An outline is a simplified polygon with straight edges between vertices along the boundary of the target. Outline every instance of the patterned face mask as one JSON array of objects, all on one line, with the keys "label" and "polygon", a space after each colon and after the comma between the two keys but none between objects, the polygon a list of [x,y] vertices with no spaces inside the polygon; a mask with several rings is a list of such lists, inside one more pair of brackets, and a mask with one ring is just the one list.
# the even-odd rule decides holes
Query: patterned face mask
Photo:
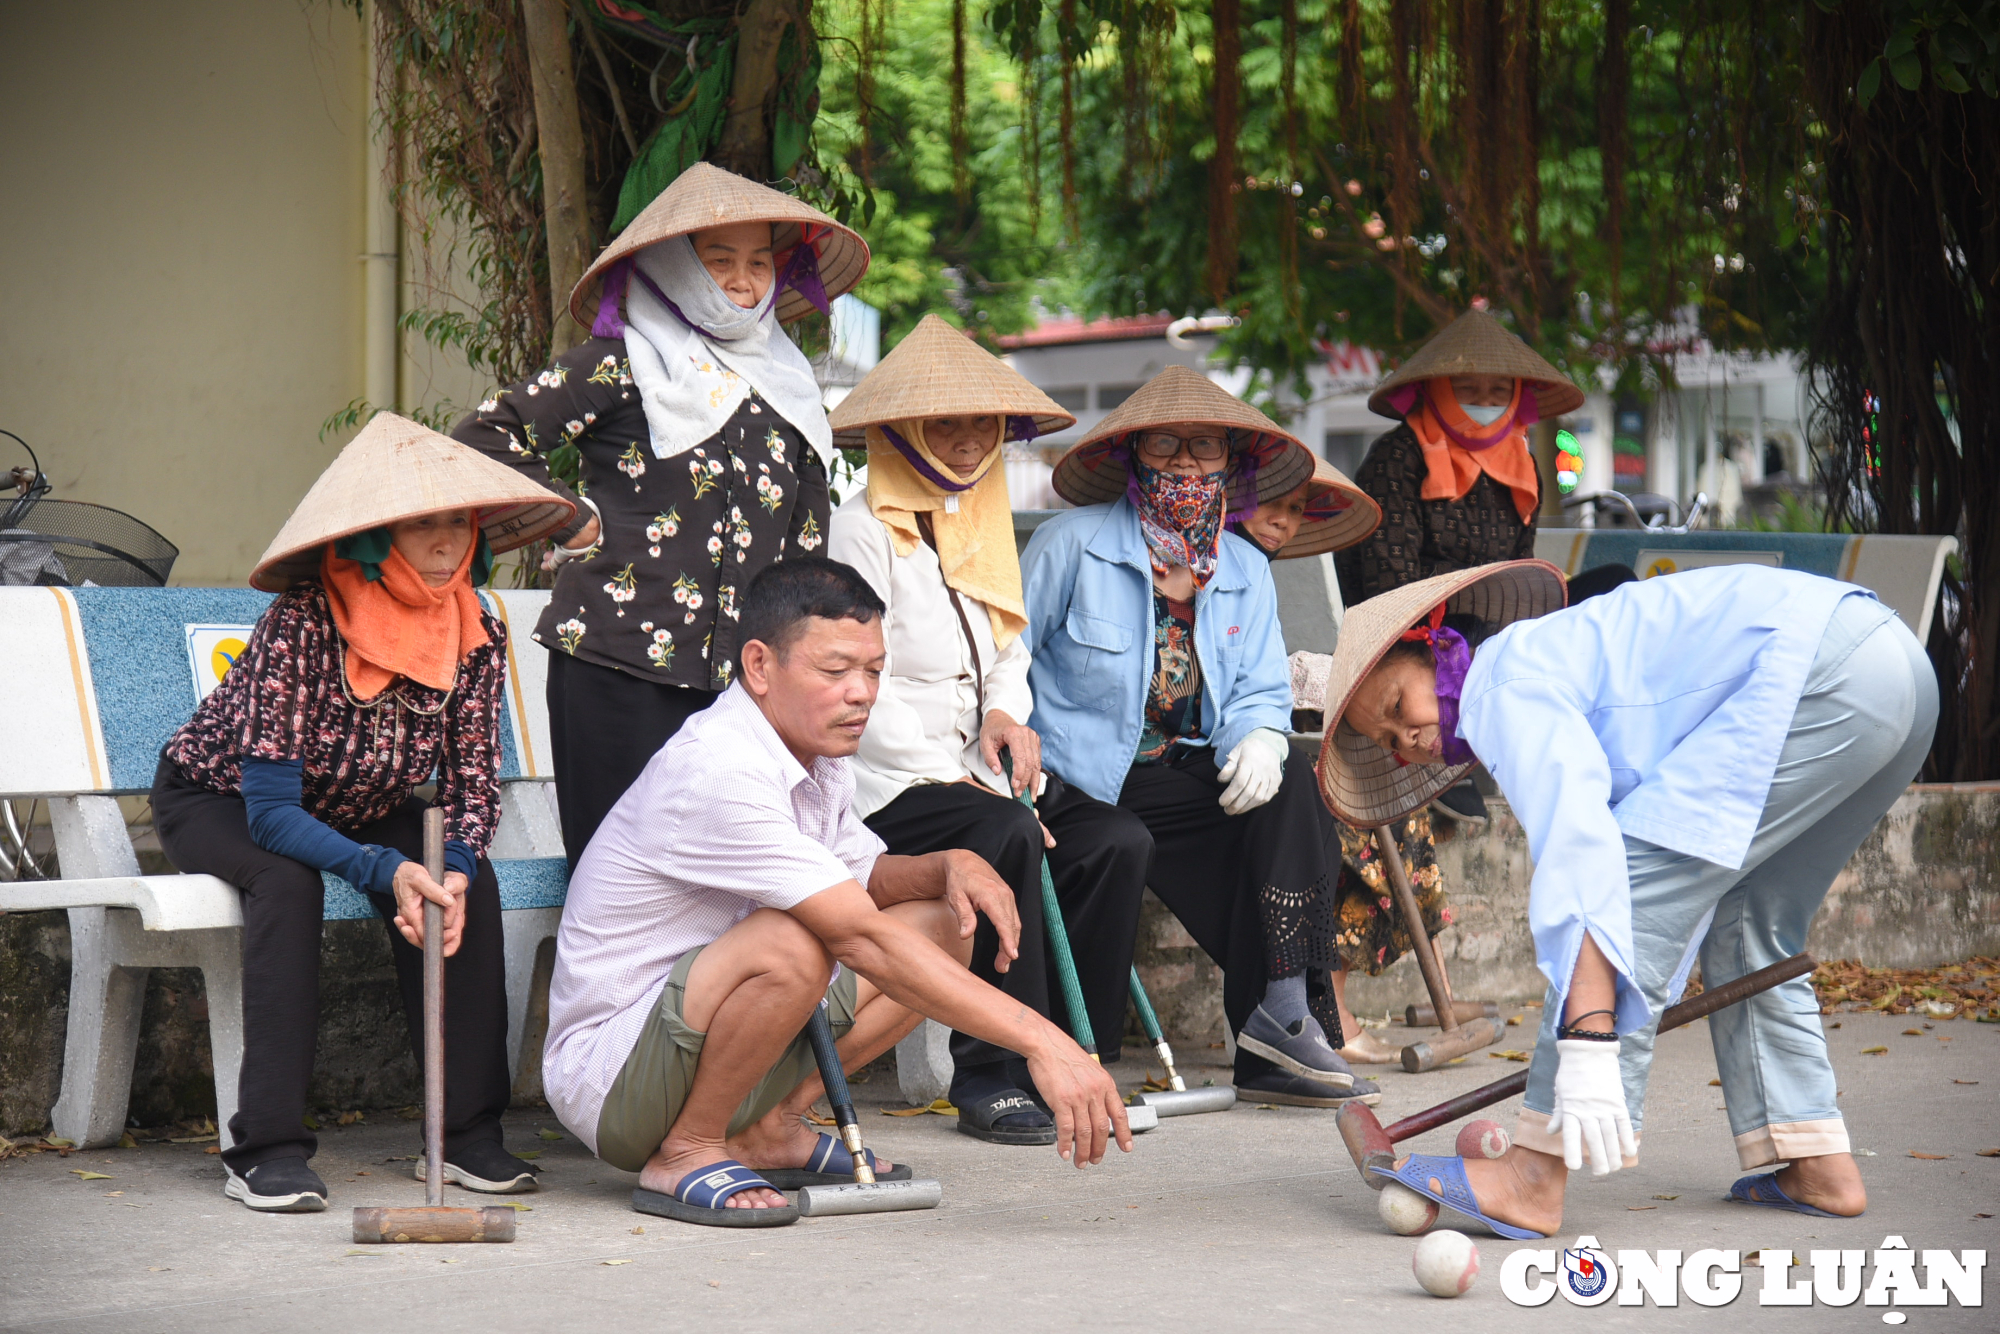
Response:
[{"label": "patterned face mask", "polygon": [[1133,457],[1128,492],[1137,512],[1154,567],[1161,571],[1181,565],[1191,570],[1197,589],[1205,586],[1216,570],[1225,504],[1226,472],[1185,475],[1158,470]]}]

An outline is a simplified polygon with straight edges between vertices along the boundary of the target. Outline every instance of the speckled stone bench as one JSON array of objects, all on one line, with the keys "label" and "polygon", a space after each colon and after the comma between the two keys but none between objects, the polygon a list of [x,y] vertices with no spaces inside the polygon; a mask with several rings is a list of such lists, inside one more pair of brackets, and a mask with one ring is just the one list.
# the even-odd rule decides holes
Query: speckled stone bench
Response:
[{"label": "speckled stone bench", "polygon": [[[195,966],[204,972],[219,1124],[226,1146],[242,1053],[240,895],[224,881],[205,875],[142,875],[116,797],[149,792],[160,749],[227,669],[271,597],[248,589],[0,588],[0,669],[9,721],[0,745],[0,798],[48,801],[62,880],[0,883],[0,911],[68,910],[71,930],[71,994],[61,1091],[51,1115],[55,1134],[87,1147],[114,1143],[124,1130],[148,969]],[[553,775],[544,701],[545,652],[525,639],[549,596],[541,591],[483,592],[488,608],[509,627],[507,720],[502,729],[502,817],[490,854],[499,881],[505,934],[510,1072],[520,1069],[537,950],[557,933],[568,873],[551,793]],[[344,921],[376,916],[368,898],[336,876],[326,875],[325,918]]]}]

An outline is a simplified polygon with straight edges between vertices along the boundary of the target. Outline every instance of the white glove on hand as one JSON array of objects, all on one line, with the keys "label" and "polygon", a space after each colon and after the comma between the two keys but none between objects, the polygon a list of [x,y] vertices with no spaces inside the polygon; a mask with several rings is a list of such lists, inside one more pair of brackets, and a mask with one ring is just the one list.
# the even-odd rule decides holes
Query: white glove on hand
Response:
[{"label": "white glove on hand", "polygon": [[1620,1069],[1618,1043],[1572,1039],[1558,1041],[1559,1063],[1554,1086],[1554,1107],[1549,1116],[1548,1133],[1562,1135],[1564,1163],[1571,1172],[1581,1169],[1587,1148],[1593,1176],[1603,1177],[1621,1168],[1624,1157],[1637,1157],[1637,1145],[1626,1104]]},{"label": "white glove on hand", "polygon": [[1218,801],[1230,816],[1242,814],[1266,803],[1278,792],[1282,783],[1284,763],[1289,753],[1289,743],[1285,736],[1273,729],[1259,728],[1249,733],[1230,754],[1218,773],[1219,779],[1228,784]]}]

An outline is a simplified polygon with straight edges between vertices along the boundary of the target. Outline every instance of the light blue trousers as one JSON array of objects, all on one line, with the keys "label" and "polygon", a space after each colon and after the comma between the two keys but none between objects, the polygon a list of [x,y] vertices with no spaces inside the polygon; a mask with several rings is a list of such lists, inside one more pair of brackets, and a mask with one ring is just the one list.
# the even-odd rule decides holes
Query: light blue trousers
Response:
[{"label": "light blue trousers", "polygon": [[[1909,629],[1870,599],[1850,596],[1839,604],[1821,641],[1780,755],[1760,824],[1742,868],[1731,869],[1627,836],[1636,978],[1655,1015],[1651,1024],[1622,1038],[1620,1058],[1628,1110],[1639,1131],[1660,1013],[1677,997],[1698,954],[1704,986],[1712,988],[1799,953],[1831,882],[1922,766],[1936,726],[1938,702],[1934,671]],[[1850,1150],[1811,978],[1803,976],[1717,1012],[1708,1020],[1732,1132],[1743,1168]],[[1560,1157],[1561,1138],[1546,1131],[1557,1066],[1558,1000],[1550,991],[1514,1142]]]}]

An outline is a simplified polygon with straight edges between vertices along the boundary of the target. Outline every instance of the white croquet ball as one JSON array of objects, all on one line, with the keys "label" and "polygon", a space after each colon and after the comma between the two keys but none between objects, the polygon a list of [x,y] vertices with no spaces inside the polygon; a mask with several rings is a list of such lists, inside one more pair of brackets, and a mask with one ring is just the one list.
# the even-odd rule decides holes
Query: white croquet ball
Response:
[{"label": "white croquet ball", "polygon": [[1386,1226],[1394,1233],[1407,1236],[1422,1233],[1436,1222],[1440,1206],[1434,1201],[1407,1187],[1393,1181],[1386,1184],[1378,1194],[1378,1215]]},{"label": "white croquet ball", "polygon": [[1468,1123],[1458,1133],[1455,1148],[1458,1156],[1467,1159],[1498,1159],[1504,1156],[1512,1144],[1507,1132],[1498,1122],[1490,1119],[1479,1119]]},{"label": "white croquet ball", "polygon": [[1471,1289],[1479,1271],[1479,1254],[1470,1237],[1454,1230],[1444,1229],[1425,1235],[1416,1246],[1412,1264],[1413,1272],[1419,1283],[1430,1294],[1440,1297],[1456,1297]]}]

